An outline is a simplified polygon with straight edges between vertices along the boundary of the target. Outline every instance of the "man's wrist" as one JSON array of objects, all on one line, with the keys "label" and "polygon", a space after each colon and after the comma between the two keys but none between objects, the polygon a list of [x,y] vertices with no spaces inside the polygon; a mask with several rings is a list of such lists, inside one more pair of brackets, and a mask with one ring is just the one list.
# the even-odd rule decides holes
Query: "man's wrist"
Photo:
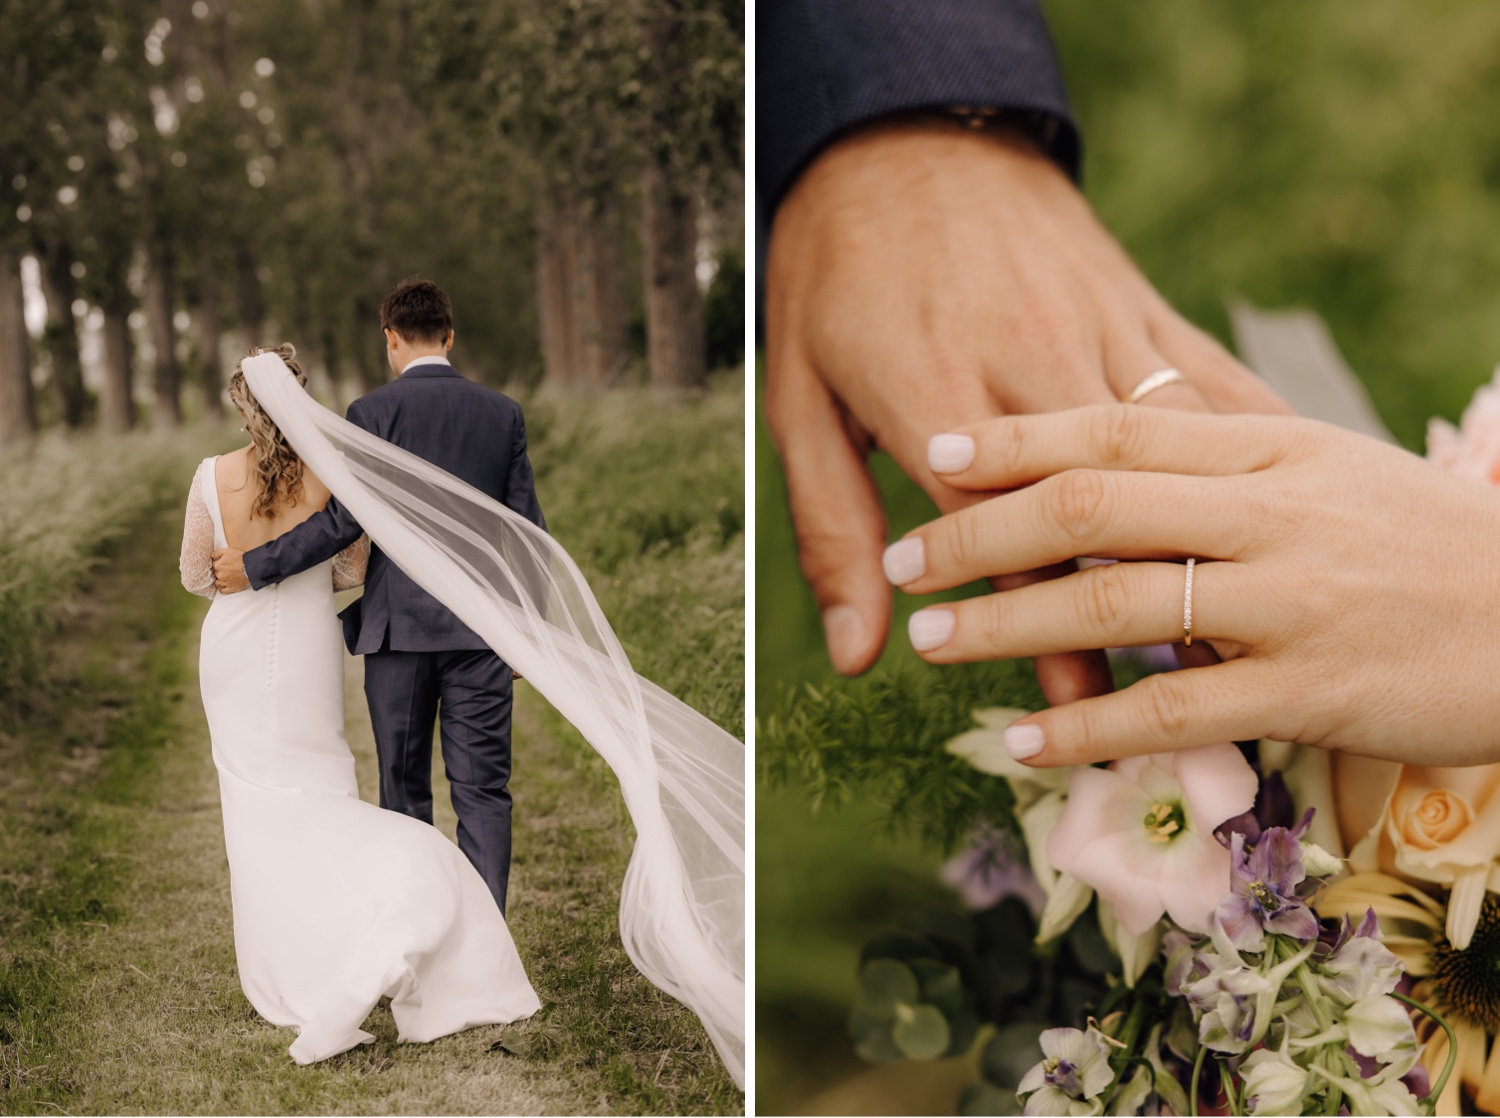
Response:
[{"label": "man's wrist", "polygon": [[251,589],[257,591],[268,585],[273,581],[274,571],[260,569],[260,562],[252,558],[264,549],[259,547],[242,554],[241,559],[243,571]]}]

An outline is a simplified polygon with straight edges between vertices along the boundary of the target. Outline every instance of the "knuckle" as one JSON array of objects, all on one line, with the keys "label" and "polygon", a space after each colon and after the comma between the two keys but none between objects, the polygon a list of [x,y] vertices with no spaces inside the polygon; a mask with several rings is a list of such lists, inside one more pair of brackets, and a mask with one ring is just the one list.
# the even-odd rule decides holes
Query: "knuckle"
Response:
[{"label": "knuckle", "polygon": [[981,520],[969,509],[946,518],[942,532],[928,539],[929,544],[939,544],[933,550],[939,553],[936,558],[939,563],[965,573],[977,570],[982,563],[985,547]]},{"label": "knuckle", "polygon": [[1100,461],[1107,468],[1126,468],[1141,461],[1145,447],[1145,412],[1140,408],[1127,405],[1101,407],[1090,420],[1092,429],[1089,434]]},{"label": "knuckle", "polygon": [[1082,621],[1089,634],[1108,635],[1117,631],[1124,620],[1130,616],[1132,593],[1126,576],[1128,572],[1121,563],[1094,568],[1086,573],[1082,581],[1084,592],[1081,604],[1084,614]]},{"label": "knuckle", "polygon": [[1047,510],[1057,527],[1068,537],[1076,541],[1088,540],[1098,532],[1104,511],[1107,486],[1104,473],[1093,470],[1079,469],[1057,475],[1050,485]]},{"label": "knuckle", "polygon": [[1007,594],[997,593],[977,600],[968,610],[959,609],[960,616],[974,643],[991,650],[1005,647],[1014,642],[1015,632]]},{"label": "knuckle", "polygon": [[1142,710],[1146,732],[1155,738],[1167,742],[1178,740],[1189,727],[1191,714],[1188,697],[1170,673],[1151,676],[1136,685],[1142,689]]},{"label": "knuckle", "polygon": [[1010,418],[995,421],[990,429],[981,434],[981,443],[991,468],[989,472],[1012,482],[1025,474],[1024,466],[1028,453],[1028,446],[1025,432],[1026,424]]}]

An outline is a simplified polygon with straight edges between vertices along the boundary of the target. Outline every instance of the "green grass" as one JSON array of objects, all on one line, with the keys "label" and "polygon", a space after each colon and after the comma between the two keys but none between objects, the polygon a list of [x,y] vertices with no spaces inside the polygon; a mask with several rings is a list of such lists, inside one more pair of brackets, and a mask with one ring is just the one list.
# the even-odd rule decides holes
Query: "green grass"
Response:
[{"label": "green grass", "polygon": [[647,390],[618,390],[599,400],[548,397],[526,409],[538,490],[550,531],[563,541],[586,574],[636,670],[741,737],[744,729],[744,381],[741,373],[721,374],[709,392],[667,409]]},{"label": "green grass", "polygon": [[[24,720],[6,724],[0,754],[0,1113],[737,1113],[745,1106],[692,1013],[645,982],[625,957],[616,931],[619,889],[634,837],[612,776],[587,746],[523,683],[518,689],[515,735],[516,834],[511,907],[512,932],[545,1009],[522,1026],[476,1029],[426,1045],[398,1045],[389,1009],[378,1006],[365,1026],[377,1042],[311,1067],[298,1068],[285,1053],[293,1035],[261,1021],[238,989],[217,783],[195,682],[196,631],[206,605],[176,583],[183,472],[166,504],[137,519],[55,637],[37,671],[36,700]],[[635,524],[620,509],[653,510],[634,469],[698,479],[691,520],[669,541],[634,535],[615,550],[614,584],[595,571],[596,556],[578,555],[638,667],[680,694],[690,690],[727,727],[742,726],[742,657],[713,626],[740,602],[743,536],[722,526],[742,517],[742,478],[728,463],[741,432],[739,385],[731,381],[695,404],[662,410],[643,394],[549,403],[556,420],[532,425],[532,455],[542,469],[539,491],[554,530],[577,555]],[[345,673],[349,733],[366,799],[375,798],[375,761],[357,660]],[[439,826],[452,838],[454,824],[438,762],[434,774]],[[664,483],[653,491],[663,513],[676,498]]]},{"label": "green grass", "polygon": [[0,456],[0,699],[21,702],[37,678],[45,637],[61,613],[67,610],[102,553],[180,486],[182,476],[204,456],[222,449],[224,432],[194,428],[169,438],[151,434],[71,437],[54,434]]}]

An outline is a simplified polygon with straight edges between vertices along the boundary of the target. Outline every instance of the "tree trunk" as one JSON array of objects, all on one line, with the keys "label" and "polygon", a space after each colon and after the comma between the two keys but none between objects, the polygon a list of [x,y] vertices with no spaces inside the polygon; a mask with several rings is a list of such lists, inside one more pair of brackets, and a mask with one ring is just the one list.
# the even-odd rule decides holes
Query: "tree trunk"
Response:
[{"label": "tree trunk", "polygon": [[146,295],[146,311],[151,338],[155,351],[153,421],[158,428],[181,424],[180,374],[175,351],[176,331],[173,319],[173,279],[171,249],[164,241],[157,239],[149,245],[149,264]]},{"label": "tree trunk", "polygon": [[241,245],[236,252],[236,290],[240,325],[245,341],[245,349],[276,344],[264,337],[264,305],[259,281],[254,260],[247,246]]},{"label": "tree trunk", "polygon": [[331,321],[325,317],[320,338],[325,366],[335,409],[342,412],[344,408],[342,378],[342,355],[338,331]]},{"label": "tree trunk", "polygon": [[579,372],[576,317],[574,296],[575,234],[571,199],[550,199],[544,202],[538,217],[537,246],[537,298],[545,380],[554,386],[571,387],[577,381]]},{"label": "tree trunk", "polygon": [[583,381],[590,388],[604,388],[618,378],[627,361],[626,341],[624,256],[618,210],[611,197],[581,225],[579,240],[580,302],[581,312],[579,318]]},{"label": "tree trunk", "polygon": [[24,304],[18,255],[6,246],[0,245],[0,451],[25,440],[35,433],[38,426],[30,367],[29,343],[24,320]]},{"label": "tree trunk", "polygon": [[66,242],[59,242],[44,253],[39,253],[40,277],[48,313],[48,322],[45,337],[52,364],[52,384],[60,414],[68,427],[78,429],[88,421],[89,402],[83,381],[78,331],[72,305],[76,294],[76,280],[71,271],[74,260],[72,249]]},{"label": "tree trunk", "polygon": [[102,401],[103,419],[110,430],[121,432],[130,429],[134,424],[133,377],[133,348],[128,320],[129,312],[127,305],[112,309],[104,308],[103,350],[105,373],[105,383]]},{"label": "tree trunk", "polygon": [[353,305],[355,354],[361,386],[368,392],[389,381],[390,371],[383,336],[380,331],[379,307],[371,298],[360,296],[355,298]]},{"label": "tree trunk", "polygon": [[692,193],[675,190],[660,167],[648,162],[643,184],[644,220],[646,326],[651,382],[654,387],[672,390],[701,386],[706,380],[706,353],[701,294],[697,281],[697,203]]},{"label": "tree trunk", "polygon": [[225,379],[221,367],[221,314],[218,263],[211,253],[205,250],[199,256],[199,329],[198,340],[201,386],[204,398],[205,414],[214,421],[222,421],[225,414],[223,395]]}]

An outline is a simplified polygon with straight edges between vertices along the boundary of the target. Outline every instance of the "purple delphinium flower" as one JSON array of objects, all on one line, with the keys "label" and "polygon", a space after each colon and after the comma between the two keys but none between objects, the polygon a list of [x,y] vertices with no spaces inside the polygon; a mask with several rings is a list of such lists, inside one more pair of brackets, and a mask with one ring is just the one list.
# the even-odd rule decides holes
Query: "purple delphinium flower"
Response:
[{"label": "purple delphinium flower", "polygon": [[940,873],[941,880],[957,891],[968,908],[977,912],[991,907],[1007,896],[1015,895],[1025,902],[1035,916],[1039,916],[1045,906],[1046,896],[1028,866],[1014,857],[1003,838],[996,833],[981,830],[972,837],[968,847],[942,866]]},{"label": "purple delphinium flower", "polygon": [[1321,921],[1318,937],[1319,942],[1314,954],[1320,958],[1336,955],[1351,938],[1380,938],[1378,920],[1372,907],[1368,909],[1357,929],[1353,925],[1347,913],[1336,920]]},{"label": "purple delphinium flower", "polygon": [[1283,827],[1273,827],[1263,832],[1253,851],[1247,855],[1245,837],[1238,832],[1231,836],[1231,891],[1220,903],[1215,913],[1236,948],[1253,952],[1263,950],[1265,932],[1289,936],[1300,941],[1316,939],[1320,931],[1317,918],[1299,894],[1299,887],[1306,878],[1301,845],[1295,832]]}]

